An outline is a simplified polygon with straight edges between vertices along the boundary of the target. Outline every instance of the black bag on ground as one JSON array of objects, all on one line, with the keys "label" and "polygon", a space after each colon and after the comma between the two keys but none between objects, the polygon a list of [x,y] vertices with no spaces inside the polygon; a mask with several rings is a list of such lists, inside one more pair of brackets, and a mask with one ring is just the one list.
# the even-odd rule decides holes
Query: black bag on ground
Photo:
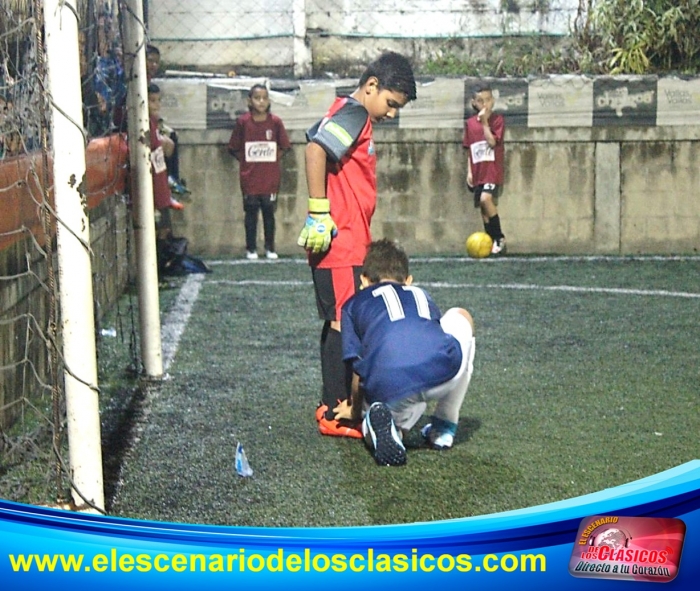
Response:
[{"label": "black bag on ground", "polygon": [[177,276],[194,273],[210,273],[213,271],[202,260],[187,253],[188,242],[186,238],[170,236],[163,239],[156,240],[158,271],[159,276]]}]

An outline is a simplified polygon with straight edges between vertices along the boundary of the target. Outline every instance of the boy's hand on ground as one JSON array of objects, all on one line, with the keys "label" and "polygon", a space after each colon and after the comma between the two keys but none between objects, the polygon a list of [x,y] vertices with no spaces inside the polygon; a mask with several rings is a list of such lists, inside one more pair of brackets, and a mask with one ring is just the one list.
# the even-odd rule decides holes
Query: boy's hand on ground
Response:
[{"label": "boy's hand on ground", "polygon": [[296,243],[312,253],[319,253],[327,251],[330,247],[331,239],[337,235],[337,227],[330,214],[330,205],[327,199],[319,199],[309,198],[309,212],[304,226]]},{"label": "boy's hand on ground", "polygon": [[333,410],[336,414],[335,415],[335,419],[338,420],[344,419],[349,420],[353,420],[352,405],[349,399],[346,399],[339,403]]}]

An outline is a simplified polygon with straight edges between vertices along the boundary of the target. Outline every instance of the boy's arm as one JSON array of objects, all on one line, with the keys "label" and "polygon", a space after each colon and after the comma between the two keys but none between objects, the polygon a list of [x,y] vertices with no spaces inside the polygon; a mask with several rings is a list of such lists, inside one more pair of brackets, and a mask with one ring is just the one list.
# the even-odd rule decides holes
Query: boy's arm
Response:
[{"label": "boy's arm", "polygon": [[469,148],[467,148],[467,175],[466,180],[468,188],[473,191],[473,176],[471,164],[471,152]]},{"label": "boy's arm", "polygon": [[286,129],[281,119],[278,118],[278,138],[277,142],[278,146],[279,160],[291,147],[291,143],[288,136]]},{"label": "boy's arm", "polygon": [[337,234],[337,227],[330,214],[330,204],[326,196],[326,151],[319,145],[312,141],[307,144],[305,155],[305,162],[307,181],[307,186],[309,194],[307,219],[297,241],[298,245],[313,253],[326,252],[330,247],[332,238]]},{"label": "boy's arm", "polygon": [[489,146],[495,147],[498,142],[492,132],[489,123],[489,117],[491,116],[491,112],[486,109],[482,109],[479,113],[479,120],[484,129],[484,136]]},{"label": "boy's arm", "polygon": [[468,189],[471,190],[473,189],[473,176],[471,164],[471,153],[469,127],[469,120],[466,120],[464,126],[464,131],[463,135],[462,146],[466,155],[467,171],[466,181]]},{"label": "boy's arm", "polygon": [[168,157],[172,156],[175,150],[175,144],[173,140],[168,136],[159,133],[159,138],[161,142],[165,156]]},{"label": "boy's arm", "polygon": [[356,100],[347,98],[341,107],[309,129],[306,134],[309,141],[305,153],[305,166],[309,198],[307,219],[296,243],[312,253],[326,252],[331,246],[331,239],[337,235],[337,226],[332,218],[326,192],[326,163],[328,159],[338,164],[348,151],[352,149],[369,120],[367,110]]},{"label": "boy's arm", "polygon": [[356,422],[360,422],[362,418],[364,402],[364,390],[360,384],[359,374],[353,373],[351,391],[352,415],[351,421]]},{"label": "boy's arm", "polygon": [[491,124],[490,119],[493,112],[488,108],[484,108],[479,112],[477,116],[479,121],[482,125],[485,138],[488,144],[491,148],[495,147],[498,142],[498,138],[494,134],[491,128]]},{"label": "boy's arm", "polygon": [[335,416],[336,420],[344,419],[358,424],[362,419],[364,396],[364,389],[360,386],[359,374],[353,373],[351,388],[351,394],[349,399],[342,402],[334,408]]},{"label": "boy's arm", "polygon": [[243,148],[242,127],[239,121],[237,120],[232,131],[227,147],[228,153],[238,160],[242,162]]},{"label": "boy's arm", "polygon": [[306,147],[305,154],[305,164],[308,193],[311,198],[326,198],[326,163],[327,157],[324,148],[314,142],[309,142]]}]

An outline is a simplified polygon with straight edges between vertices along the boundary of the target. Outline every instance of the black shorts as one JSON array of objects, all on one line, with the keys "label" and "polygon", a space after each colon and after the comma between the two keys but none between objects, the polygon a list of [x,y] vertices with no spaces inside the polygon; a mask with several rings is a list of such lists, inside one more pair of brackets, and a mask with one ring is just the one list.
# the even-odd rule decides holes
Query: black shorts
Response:
[{"label": "black shorts", "polygon": [[499,191],[499,186],[491,183],[484,184],[478,185],[473,188],[474,202],[474,207],[479,209],[480,205],[481,195],[484,192],[491,193],[493,201],[497,200]]},{"label": "black shorts", "polygon": [[362,267],[345,267],[329,269],[312,267],[312,274],[319,316],[322,320],[329,321],[340,320],[340,313],[343,304],[359,290]]},{"label": "black shorts", "polygon": [[260,195],[244,195],[243,200],[243,207],[245,212],[257,213],[261,209],[266,210],[270,210],[274,213],[277,207],[277,194],[264,194]]}]

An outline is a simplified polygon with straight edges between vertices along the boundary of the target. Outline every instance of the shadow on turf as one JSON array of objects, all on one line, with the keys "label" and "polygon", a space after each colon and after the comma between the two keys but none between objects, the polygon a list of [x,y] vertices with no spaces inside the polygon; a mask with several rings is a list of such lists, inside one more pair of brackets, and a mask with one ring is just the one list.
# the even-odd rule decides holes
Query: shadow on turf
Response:
[{"label": "shadow on turf", "polygon": [[[481,427],[481,422],[478,418],[470,417],[466,417],[460,419],[453,446],[457,446],[468,442]],[[428,447],[420,432],[423,426],[429,422],[429,420],[423,420],[412,429],[406,436],[404,442],[406,449],[416,449]]]}]

